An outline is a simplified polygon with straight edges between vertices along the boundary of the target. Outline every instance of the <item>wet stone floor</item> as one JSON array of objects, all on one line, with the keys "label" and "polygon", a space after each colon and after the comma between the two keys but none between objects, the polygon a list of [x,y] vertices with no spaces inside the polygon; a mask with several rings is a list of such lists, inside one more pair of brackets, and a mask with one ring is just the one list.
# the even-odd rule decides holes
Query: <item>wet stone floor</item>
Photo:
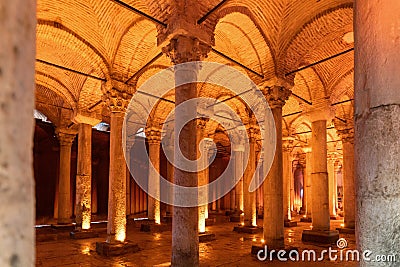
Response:
[{"label": "wet stone floor", "polygon": [[[159,266],[169,266],[171,251],[171,231],[165,231],[160,233],[140,232],[141,221],[137,221],[128,223],[127,234],[127,239],[138,244],[141,250],[135,253],[112,257],[104,257],[96,254],[96,242],[106,241],[106,224],[95,224],[93,229],[100,234],[98,238],[79,240],[69,239],[69,231],[55,230],[45,227],[37,230],[37,266],[49,267],[54,266]],[[252,245],[261,245],[262,234],[245,234],[232,232],[237,223],[227,222],[223,215],[219,215],[218,221],[223,221],[207,227],[207,231],[216,234],[216,240],[200,244],[200,266],[297,266],[301,267],[324,266],[359,266],[356,261],[332,261],[326,254],[323,261],[308,261],[308,254],[305,254],[306,261],[291,261],[283,262],[276,259],[272,261],[260,261],[250,253]],[[310,229],[311,224],[299,222],[298,227],[285,228],[285,245],[297,247],[301,260],[303,250],[315,250],[318,258],[323,250],[327,250],[330,245],[320,245],[301,242],[301,234],[304,229]],[[352,250],[356,247],[354,234],[343,234],[339,235],[347,241],[347,246],[342,253],[348,249]],[[331,220],[331,228],[334,229],[342,224],[343,220]],[[331,249],[338,249],[334,243]],[[262,225],[262,220],[258,220],[258,225]],[[340,249],[335,255],[340,255]],[[294,219],[300,221],[300,217]]]}]

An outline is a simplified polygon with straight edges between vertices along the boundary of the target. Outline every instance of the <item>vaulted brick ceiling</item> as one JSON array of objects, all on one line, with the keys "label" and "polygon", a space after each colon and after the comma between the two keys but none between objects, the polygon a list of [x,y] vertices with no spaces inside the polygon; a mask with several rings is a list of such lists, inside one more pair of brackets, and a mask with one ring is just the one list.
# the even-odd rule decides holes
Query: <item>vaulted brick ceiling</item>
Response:
[{"label": "vaulted brick ceiling", "polygon": [[[215,48],[259,73],[267,79],[276,75],[283,76],[288,72],[338,53],[353,47],[353,43],[344,42],[343,35],[353,31],[353,1],[345,0],[259,0],[255,1],[243,0],[229,0],[203,23],[204,28],[215,33]],[[160,52],[161,48],[157,46],[157,30],[161,28],[147,19],[132,12],[109,0],[37,0],[37,58],[43,60],[108,80],[112,78],[127,80]],[[294,83],[293,92],[297,95],[310,101],[319,98],[331,98],[332,102],[353,98],[353,51],[339,57],[286,77]],[[101,81],[63,70],[37,62],[36,67],[37,98],[71,109],[85,109],[100,101],[102,94]],[[221,0],[191,1],[154,0],[141,1],[125,0],[126,3],[166,23],[177,14],[183,14],[195,22]],[[133,82],[139,86],[155,73],[170,66],[170,60],[163,55],[148,68],[139,73]],[[200,95],[221,99],[229,97],[229,93],[208,86],[199,86]],[[308,122],[297,123],[303,120],[300,115],[285,118],[284,126],[298,133]],[[299,99],[291,96],[282,113],[289,114],[301,110]],[[47,116],[59,122],[53,106],[38,103],[36,108]],[[336,108],[338,116],[351,116],[352,106],[351,102]],[[232,100],[227,102],[244,117],[244,104],[238,100]],[[162,117],[172,108],[170,104],[160,102],[158,117]],[[232,65],[232,63],[211,52],[207,60]],[[102,113],[104,122],[108,120],[108,112],[99,104],[92,111]],[[257,83],[261,83],[261,78],[236,66],[232,66],[247,74]],[[172,90],[165,98],[174,100]]]}]

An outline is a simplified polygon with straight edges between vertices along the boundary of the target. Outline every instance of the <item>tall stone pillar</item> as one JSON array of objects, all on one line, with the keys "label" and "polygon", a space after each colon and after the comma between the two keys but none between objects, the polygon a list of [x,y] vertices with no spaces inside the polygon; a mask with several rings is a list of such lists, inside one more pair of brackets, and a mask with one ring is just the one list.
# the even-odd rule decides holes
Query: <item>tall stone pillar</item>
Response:
[{"label": "tall stone pillar", "polygon": [[[189,82],[197,80],[198,71],[200,66],[186,65],[180,63],[202,60],[210,50],[210,46],[195,37],[184,36],[175,33],[171,33],[173,36],[168,45],[163,48],[163,52],[167,54],[175,65],[174,73],[176,84],[185,84],[175,88],[175,107],[186,101],[197,97],[197,85]],[[198,227],[198,207],[184,207],[174,206],[173,211],[172,234],[172,253],[171,266],[199,266]],[[184,112],[175,114],[175,125],[186,125],[179,131],[174,131],[175,140],[179,140],[179,147],[175,147],[174,160],[177,164],[180,159],[177,153],[179,148],[185,158],[193,161],[197,159],[197,139],[196,132],[197,130],[196,121],[192,119],[197,116],[197,109],[188,107]],[[198,173],[188,172],[175,167],[174,172],[174,183],[181,186],[189,186],[193,187],[198,185]],[[180,199],[184,197],[175,192],[174,195],[175,199]],[[195,31],[189,30],[189,32],[195,33]]]},{"label": "tall stone pillar", "polygon": [[291,192],[292,184],[292,180],[294,180],[292,168],[292,159],[291,154],[293,147],[293,138],[291,137],[285,137],[283,141],[283,197],[283,204],[284,220],[287,221],[291,221],[291,202],[292,196]]},{"label": "tall stone pillar", "polygon": [[342,122],[335,120],[335,127],[342,141],[343,161],[343,195],[342,202],[344,203],[343,207],[344,211],[344,228],[355,229],[355,215],[356,209],[355,202],[355,183],[354,179],[355,175],[354,162],[354,125],[353,121],[349,117],[347,125],[342,123]]},{"label": "tall stone pillar", "polygon": [[71,149],[73,141],[77,132],[64,128],[62,129],[57,129],[57,136],[59,140],[60,146],[60,159],[58,197],[58,215],[57,224],[67,224],[71,223],[72,209],[70,204],[71,198],[71,179],[70,175],[71,165]]},{"label": "tall stone pillar", "polygon": [[[149,167],[148,192],[152,192],[156,197],[148,196],[148,219],[155,222],[157,224],[161,224],[161,219],[160,200],[159,202],[160,194],[160,149],[161,133],[159,129],[151,128],[146,131],[146,136],[148,141],[149,149]],[[150,167],[150,164],[153,164],[154,169]]]},{"label": "tall stone pillar", "polygon": [[279,80],[277,81],[267,82],[267,83],[264,89],[264,94],[272,111],[276,130],[276,148],[274,158],[266,179],[263,184],[264,198],[264,209],[263,232],[265,243],[269,248],[276,249],[284,247],[284,215],[283,208],[284,204],[283,193],[283,173],[282,128],[282,108],[289,97],[291,93],[289,85],[285,81]]},{"label": "tall stone pillar", "polygon": [[[174,167],[172,163],[167,160],[167,178],[169,182],[173,182],[174,180]],[[173,209],[173,205],[171,205],[167,204],[166,210],[167,208],[167,213],[168,215],[172,215]],[[163,148],[168,149],[171,151],[167,154],[173,156],[173,146],[168,146]],[[173,159],[170,160],[173,161]],[[171,198],[172,200],[172,197]]]},{"label": "tall stone pillar", "polygon": [[239,213],[244,211],[244,207],[243,188],[243,175],[240,175],[243,173],[244,153],[244,145],[234,144],[233,145],[234,168],[235,176],[236,177],[242,176],[238,182],[235,189],[236,196],[235,198],[236,202],[235,207],[236,205],[236,209]]},{"label": "tall stone pillar", "polygon": [[330,218],[332,219],[336,219],[337,211],[336,213],[337,193],[337,189],[334,188],[337,188],[336,178],[335,167],[336,157],[334,152],[333,152],[329,154],[327,165],[328,163],[328,173],[329,193],[329,208]]},{"label": "tall stone pillar", "polygon": [[[209,205],[205,204],[204,205],[200,205],[198,209],[199,211],[199,233],[204,233],[206,230],[206,220],[208,217],[208,206]],[[206,155],[206,157],[204,157],[204,162],[200,163],[199,169],[204,166],[208,166],[209,162],[209,150],[213,143],[214,143],[212,139],[206,138],[202,141],[203,146],[198,148],[202,150],[201,154]],[[198,173],[198,186],[200,186],[207,185],[209,181],[208,172],[208,167],[206,167],[206,168]],[[208,192],[207,190],[203,192],[199,192],[199,199],[202,203],[203,201],[208,199]],[[203,128],[199,131],[202,134],[197,137],[204,136],[204,128]],[[205,126],[205,122],[201,124]]]},{"label": "tall stone pillar", "polygon": [[324,100],[320,101],[316,100],[313,109],[308,112],[307,114],[312,122],[312,135],[311,139],[312,151],[312,172],[311,176],[312,182],[312,230],[304,230],[302,236],[302,241],[311,241],[325,243],[335,242],[339,237],[337,231],[330,231],[329,195],[329,187],[327,163],[327,120],[332,119],[333,117],[333,113],[328,102]]},{"label": "tall stone pillar", "polygon": [[91,189],[92,167],[92,125],[83,123],[79,124],[78,137],[78,155],[77,164],[76,187],[75,215],[76,228],[86,230],[90,228],[91,218]]},{"label": "tall stone pillar", "polygon": [[[399,174],[400,164],[400,146],[399,141],[400,123],[400,64],[399,42],[400,38],[400,1],[381,1],[375,0],[369,1],[355,0],[355,7],[355,139],[355,165],[357,205],[356,222],[356,235],[358,242],[358,248],[363,251],[370,250],[377,254],[387,255],[400,252],[400,240],[399,236],[400,222],[399,218],[400,200],[400,178]],[[361,261],[361,266],[382,266],[381,263]],[[393,262],[392,266],[399,265]]]},{"label": "tall stone pillar", "polygon": [[244,173],[243,186],[244,211],[244,226],[256,226],[257,222],[256,221],[256,196],[255,191],[249,193],[249,187],[255,173],[256,159],[256,147],[255,130],[252,126],[249,129],[249,148],[250,150],[248,156],[248,162]]},{"label": "tall stone pillar", "polygon": [[304,187],[305,187],[304,191],[304,195],[305,201],[304,202],[306,206],[305,209],[305,218],[311,221],[312,207],[312,183],[311,179],[312,169],[312,150],[311,146],[307,146],[303,148],[303,150],[306,154],[306,169],[304,177]]},{"label": "tall stone pillar", "polygon": [[123,133],[122,131],[125,113],[129,100],[130,96],[127,92],[128,92],[127,86],[113,80],[112,83],[112,88],[110,88],[104,96],[104,99],[111,112],[110,137],[110,159],[109,182],[108,214],[107,233],[107,243],[122,242],[126,239],[126,164],[123,151]]},{"label": "tall stone pillar", "polygon": [[133,206],[134,205],[132,199],[134,199],[134,187],[131,180],[131,174],[130,170],[131,160],[131,150],[133,146],[134,142],[134,139],[129,139],[131,140],[126,140],[126,150],[125,154],[126,168],[126,215],[128,216],[132,214],[134,209]]},{"label": "tall stone pillar", "polygon": [[1,205],[0,212],[0,235],[1,239],[0,266],[35,266],[35,198],[33,172],[33,139],[34,121],[33,117],[35,84],[35,67],[36,1],[17,1],[0,1],[0,36],[1,40],[0,51],[0,125],[1,129],[0,142],[0,201]]}]

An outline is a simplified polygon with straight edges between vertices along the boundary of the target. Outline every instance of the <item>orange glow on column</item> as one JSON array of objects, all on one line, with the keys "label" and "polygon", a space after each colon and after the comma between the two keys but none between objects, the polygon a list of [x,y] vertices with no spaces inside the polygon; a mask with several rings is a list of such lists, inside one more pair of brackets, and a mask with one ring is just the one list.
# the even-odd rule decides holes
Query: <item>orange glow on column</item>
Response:
[{"label": "orange glow on column", "polygon": [[206,230],[206,225],[205,218],[206,220],[205,213],[205,206],[201,206],[197,209],[199,210],[198,226],[198,230],[200,233],[204,233]]}]

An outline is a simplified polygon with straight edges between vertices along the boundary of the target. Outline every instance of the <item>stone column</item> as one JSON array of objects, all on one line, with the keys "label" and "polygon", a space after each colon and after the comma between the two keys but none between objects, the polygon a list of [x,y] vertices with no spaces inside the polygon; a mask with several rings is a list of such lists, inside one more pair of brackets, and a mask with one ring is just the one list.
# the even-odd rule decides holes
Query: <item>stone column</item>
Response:
[{"label": "stone column", "polygon": [[36,1],[17,1],[0,1],[0,36],[1,40],[0,51],[0,125],[1,129],[0,144],[0,233],[1,240],[0,266],[35,266],[35,198],[33,172],[33,139],[34,121],[33,117],[35,84],[35,67]]},{"label": "stone column", "polygon": [[312,151],[312,173],[311,177],[312,181],[312,230],[304,230],[302,236],[302,241],[311,241],[325,243],[335,242],[339,237],[337,231],[330,231],[329,193],[329,186],[327,164],[327,120],[332,119],[333,117],[333,112],[330,108],[329,102],[325,100],[315,100],[315,104],[313,104],[313,109],[309,110],[307,114],[312,122],[312,135],[311,139]]},{"label": "stone column", "polygon": [[107,233],[107,243],[120,242],[125,241],[126,235],[126,164],[123,151],[123,135],[122,131],[125,113],[130,96],[130,95],[124,92],[128,91],[127,86],[113,80],[112,83],[112,88],[110,88],[104,96],[104,99],[111,112],[110,137],[110,159],[109,182],[108,214]]},{"label": "stone column", "polygon": [[132,200],[134,193],[134,189],[132,185],[130,168],[131,162],[131,150],[134,143],[134,139],[130,139],[132,140],[126,140],[126,148],[125,146],[126,151],[125,155],[126,167],[126,215],[128,216],[132,214],[132,210],[134,209],[132,204]]},{"label": "stone column", "polygon": [[248,154],[248,160],[246,168],[244,173],[243,184],[243,188],[244,210],[244,226],[256,226],[256,197],[255,192],[249,192],[249,187],[255,173],[256,159],[256,147],[255,130],[252,126],[249,129],[249,146],[250,150]]},{"label": "stone column", "polygon": [[91,217],[91,189],[92,167],[92,125],[83,123],[80,123],[78,133],[78,155],[77,164],[76,187],[75,215],[76,228],[85,230],[90,229]]},{"label": "stone column", "polygon": [[282,108],[292,92],[286,88],[290,87],[285,81],[280,80],[266,83],[264,91],[264,94],[272,111],[276,130],[276,149],[273,162],[269,171],[266,179],[263,184],[264,196],[264,209],[263,232],[263,236],[265,241],[265,245],[272,249],[284,248],[284,227],[283,198],[283,165],[282,142]]},{"label": "stone column", "polygon": [[235,199],[236,201],[236,209],[239,213],[244,211],[244,207],[243,188],[243,175],[240,174],[243,173],[244,153],[244,145],[233,144],[233,148],[234,166],[235,177],[237,177],[241,176],[241,177],[238,183],[237,183],[235,191],[236,195]]},{"label": "stone column", "polygon": [[303,150],[306,154],[306,169],[304,177],[304,182],[305,186],[304,195],[305,200],[304,202],[306,207],[305,208],[305,217],[310,220],[311,220],[312,208],[312,183],[311,179],[312,167],[312,151],[311,146],[308,146],[303,148]]},{"label": "stone column", "polygon": [[[159,129],[151,128],[146,131],[146,136],[148,141],[149,149],[149,167],[148,192],[152,192],[156,197],[148,196],[148,219],[155,222],[157,224],[161,224],[161,219],[160,200],[159,202],[160,194],[160,148],[161,134]],[[150,167],[150,164],[153,164],[154,169]]]},{"label": "stone column", "polygon": [[[199,209],[199,232],[203,234],[206,230],[206,219],[208,216],[208,208],[206,203],[205,205],[203,205],[199,206],[198,211]],[[200,167],[208,166],[209,162],[209,150],[212,144],[214,143],[212,139],[207,138],[203,139],[203,146],[198,148],[202,150],[201,154],[206,155],[205,159],[204,157],[204,162],[200,164]],[[208,184],[208,167],[206,167],[203,171],[199,171],[198,176],[199,174],[198,181],[198,185],[201,186]],[[207,200],[208,198],[208,191],[205,191],[204,194],[199,193],[199,200]],[[198,131],[202,133],[197,137],[204,136],[204,127]],[[205,126],[205,122],[203,121],[202,125]]]},{"label": "stone column", "polygon": [[57,129],[57,136],[59,140],[60,146],[60,166],[59,171],[58,204],[58,215],[57,224],[67,224],[71,223],[72,209],[70,204],[71,198],[71,179],[70,175],[71,163],[71,150],[72,144],[76,134],[76,132],[65,128],[61,129]]},{"label": "stone column", "polygon": [[342,198],[344,213],[344,228],[355,229],[355,214],[356,210],[355,201],[355,183],[354,179],[355,175],[354,162],[354,125],[351,119],[348,119],[349,123],[345,125],[335,120],[335,127],[342,141],[343,161],[343,198]]},{"label": "stone column", "polygon": [[[399,69],[400,55],[399,51],[400,27],[400,1],[381,1],[375,0],[369,1],[355,0],[355,75],[355,166],[357,203],[356,224],[356,235],[358,242],[358,248],[363,251],[368,250],[384,255],[400,252],[399,232],[400,226],[399,214],[400,204],[400,179],[399,175],[400,163],[400,146],[399,141],[400,123],[400,80]],[[382,263],[361,261],[361,266],[382,266]]]},{"label": "stone column", "polygon": [[336,180],[335,167],[336,158],[334,152],[331,152],[328,158],[328,173],[329,193],[329,208],[330,218],[332,219],[336,219],[336,208],[337,196],[335,188],[337,188],[337,185],[335,181]]},{"label": "stone column", "polygon": [[[174,167],[172,163],[167,160],[167,176],[168,181],[172,182],[174,181],[173,176],[174,178]],[[173,206],[168,204],[167,205],[167,213],[170,215],[172,215],[173,210]],[[173,147],[171,146],[165,147],[171,151],[169,154],[169,155],[173,156]]]},{"label": "stone column", "polygon": [[[197,84],[187,82],[197,81],[198,70],[199,66],[196,67],[178,64],[182,63],[200,60],[205,57],[210,50],[210,46],[206,45],[197,38],[171,33],[174,37],[172,38],[167,46],[163,48],[163,52],[167,54],[175,65],[174,73],[176,84],[185,84],[175,88],[175,107],[186,101],[197,97]],[[172,253],[171,266],[199,266],[198,227],[198,207],[182,207],[174,206],[173,212],[172,233]],[[180,149],[185,157],[190,160],[196,160],[197,156],[196,125],[196,121],[192,119],[197,116],[197,109],[189,108],[184,112],[175,114],[175,125],[185,125],[180,132],[174,130],[175,140],[179,140]],[[174,171],[174,183],[181,186],[198,186],[198,181],[197,173],[189,172],[175,168]],[[178,148],[175,146],[175,163],[180,160],[177,155]],[[174,197],[177,199],[182,197],[175,192]],[[189,32],[195,32],[189,29]],[[185,122],[190,119],[188,123]]]},{"label": "stone column", "polygon": [[287,221],[291,221],[291,202],[292,197],[291,194],[292,180],[294,180],[292,169],[292,159],[291,154],[293,147],[293,138],[291,137],[285,137],[283,141],[283,197],[283,204],[284,220]]}]

